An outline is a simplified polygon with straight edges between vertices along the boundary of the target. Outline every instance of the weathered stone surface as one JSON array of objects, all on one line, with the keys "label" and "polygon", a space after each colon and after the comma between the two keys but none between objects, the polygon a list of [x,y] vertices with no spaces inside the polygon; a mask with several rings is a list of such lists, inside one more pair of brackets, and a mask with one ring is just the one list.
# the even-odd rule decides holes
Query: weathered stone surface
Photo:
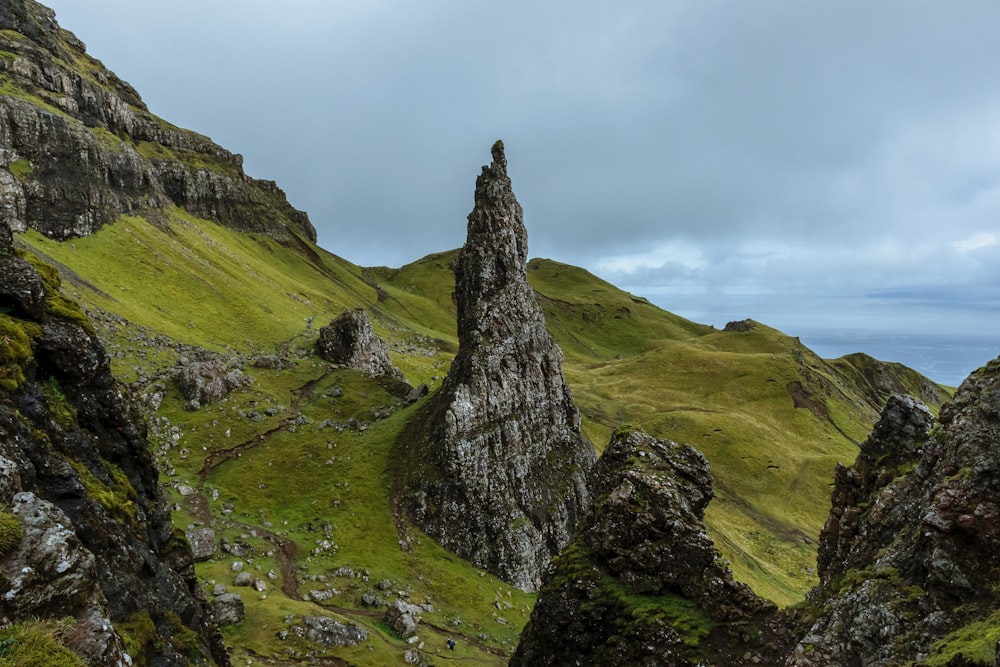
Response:
[{"label": "weathered stone surface", "polygon": [[212,600],[209,607],[211,615],[218,626],[223,626],[235,624],[242,622],[245,617],[245,606],[240,595],[235,593],[225,593]]},{"label": "weathered stone surface", "polygon": [[584,475],[595,459],[593,448],[580,433],[580,417],[562,373],[562,353],[546,331],[543,314],[526,279],[527,238],[521,209],[512,190],[502,143],[493,146],[493,161],[476,180],[475,206],[468,218],[468,238],[455,263],[459,349],[441,389],[422,417],[426,441],[404,443],[413,462],[405,504],[415,522],[449,549],[524,590],[535,589],[548,562],[570,538],[584,512],[588,496]]},{"label": "weathered stone surface", "polygon": [[[842,664],[879,667],[919,662],[932,653],[934,644],[952,631],[986,619],[996,608],[996,593],[1000,585],[1000,360],[993,360],[962,383],[952,402],[941,409],[940,427],[932,432],[929,411],[915,399],[899,396],[890,400],[852,468],[838,467],[831,516],[821,536],[819,559],[821,582],[809,597],[817,607],[825,609],[801,640],[786,664],[796,667]],[[954,664],[982,664],[966,660]]]},{"label": "weathered stone surface", "polygon": [[383,339],[376,335],[366,310],[361,309],[346,311],[320,329],[317,349],[321,357],[331,362],[344,365],[372,376],[388,375],[404,381],[402,373],[392,365],[389,356],[389,348]]},{"label": "weathered stone surface", "polygon": [[30,492],[20,492],[13,497],[12,512],[22,521],[23,535],[19,547],[0,563],[0,587],[3,615],[8,619],[40,617],[74,617],[73,631],[68,633],[70,648],[96,665],[126,666],[124,643],[112,627],[108,603],[99,584],[96,559],[78,537],[69,518],[57,507]]},{"label": "weathered stone surface", "polygon": [[195,561],[204,561],[213,557],[217,550],[216,534],[213,528],[207,527],[201,527],[186,531],[186,536],[191,547],[193,557]]},{"label": "weathered stone surface", "polygon": [[[705,456],[691,447],[657,439],[639,431],[622,430],[616,433],[589,476],[593,507],[579,533],[553,563],[511,665],[689,665],[695,663],[710,665],[775,664],[783,646],[775,630],[776,608],[733,579],[731,572],[719,558],[703,524],[705,508],[712,496],[712,479]],[[687,617],[703,619],[688,625],[670,623],[667,607],[688,606]],[[704,635],[693,629],[699,622],[706,630]]]},{"label": "weathered stone surface", "polygon": [[[13,56],[0,59],[0,73],[12,91],[0,99],[0,212],[6,227],[19,231],[30,227],[56,239],[89,234],[125,214],[159,217],[162,210],[174,206],[238,230],[266,233],[277,238],[305,237],[315,241],[315,231],[307,216],[289,205],[283,192],[272,182],[249,178],[242,169],[242,157],[224,150],[205,137],[174,127],[151,114],[135,90],[86,54],[85,45],[70,33],[60,31],[52,11],[28,0],[6,0],[0,8],[4,32],[0,36],[0,50]],[[81,61],[91,64],[85,76],[71,65]],[[40,98],[49,108],[36,104]]]},{"label": "weathered stone surface", "polygon": [[385,616],[385,620],[401,638],[405,639],[414,635],[423,610],[418,606],[410,604],[396,597],[389,605]]},{"label": "weathered stone surface", "polygon": [[303,636],[308,640],[327,647],[352,646],[362,643],[368,639],[368,632],[356,623],[352,622],[346,624],[327,616],[308,616],[303,618],[304,631]]},{"label": "weathered stone surface", "polygon": [[213,403],[223,398],[233,391],[247,386],[253,382],[240,368],[230,367],[224,360],[214,359],[205,361],[194,361],[181,366],[174,375],[174,380],[181,392],[193,408]]},{"label": "weathered stone surface", "polygon": [[[195,592],[197,586],[191,552],[185,540],[174,533],[158,481],[144,427],[135,417],[126,390],[112,378],[106,353],[81,313],[64,304],[50,309],[49,300],[60,287],[54,270],[45,280],[44,308],[14,309],[7,315],[14,330],[23,332],[29,356],[18,360],[22,375],[0,393],[0,485],[6,502],[15,493],[27,517],[55,517],[45,528],[27,521],[25,535],[41,532],[38,539],[25,539],[20,546],[27,550],[24,565],[0,578],[10,604],[3,604],[3,614],[10,620],[30,617],[76,618],[72,647],[91,664],[120,665],[121,644],[109,621],[120,623],[141,612],[153,618],[158,638],[136,659],[166,667],[186,662],[169,641],[175,632],[165,618],[180,618],[196,640],[190,649],[225,666],[230,663],[219,638],[207,624],[204,609]],[[35,284],[41,279],[27,263],[0,263],[0,285],[14,284],[6,268],[17,272],[17,283]],[[87,491],[96,485],[107,491],[95,499]]]},{"label": "weathered stone surface", "polygon": [[45,301],[45,291],[41,278],[31,265],[23,258],[13,255],[0,255],[0,273],[5,279],[0,285],[0,307],[6,312],[11,312],[36,321],[40,320],[44,317]]}]

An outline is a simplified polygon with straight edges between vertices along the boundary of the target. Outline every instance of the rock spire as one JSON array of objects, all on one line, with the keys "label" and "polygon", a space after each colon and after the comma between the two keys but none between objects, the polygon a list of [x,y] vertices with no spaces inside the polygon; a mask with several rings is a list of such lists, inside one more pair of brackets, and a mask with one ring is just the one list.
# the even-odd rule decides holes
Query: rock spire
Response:
[{"label": "rock spire", "polygon": [[438,395],[422,418],[420,444],[409,443],[408,511],[417,524],[446,547],[522,589],[535,590],[550,559],[568,542],[587,506],[586,472],[596,459],[593,448],[580,432],[580,417],[562,373],[562,353],[545,328],[544,316],[526,279],[527,239],[522,210],[511,187],[503,144],[497,140],[492,149],[493,162],[477,177],[474,208],[468,217],[468,238],[454,265],[460,349]]}]

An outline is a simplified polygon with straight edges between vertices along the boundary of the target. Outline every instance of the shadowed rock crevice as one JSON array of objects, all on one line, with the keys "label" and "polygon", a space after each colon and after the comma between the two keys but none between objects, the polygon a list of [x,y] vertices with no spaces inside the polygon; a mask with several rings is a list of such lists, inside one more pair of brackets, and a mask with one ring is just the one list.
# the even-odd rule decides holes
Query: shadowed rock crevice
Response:
[{"label": "shadowed rock crevice", "polygon": [[544,317],[526,280],[527,240],[522,210],[513,193],[501,141],[493,145],[493,160],[476,180],[475,206],[468,219],[468,238],[454,265],[460,348],[441,389],[402,445],[404,458],[412,464],[406,474],[404,505],[417,525],[453,551],[524,590],[534,589],[549,561],[569,539],[585,509],[588,496],[584,475],[594,460],[594,450],[581,434],[579,414],[562,373],[562,353],[546,331]]}]

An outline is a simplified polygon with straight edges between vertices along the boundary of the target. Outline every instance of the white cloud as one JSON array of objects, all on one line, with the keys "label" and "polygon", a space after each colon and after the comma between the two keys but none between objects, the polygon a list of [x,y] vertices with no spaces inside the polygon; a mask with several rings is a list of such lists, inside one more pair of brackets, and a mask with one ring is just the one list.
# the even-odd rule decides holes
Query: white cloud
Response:
[{"label": "white cloud", "polygon": [[964,239],[953,242],[951,246],[960,252],[965,253],[971,252],[1000,245],[1000,237],[996,233],[988,232],[981,232],[972,235]]}]

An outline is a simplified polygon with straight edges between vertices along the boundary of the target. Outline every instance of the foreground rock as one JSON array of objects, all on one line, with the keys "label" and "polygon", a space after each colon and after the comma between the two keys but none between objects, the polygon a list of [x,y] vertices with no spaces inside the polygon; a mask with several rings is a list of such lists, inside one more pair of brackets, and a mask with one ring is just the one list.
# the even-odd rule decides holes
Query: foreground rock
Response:
[{"label": "foreground rock", "polygon": [[821,535],[819,558],[820,586],[810,594],[810,601],[824,612],[819,615],[787,663],[799,667],[839,664],[884,667],[955,655],[953,665],[993,665],[993,642],[986,638],[985,628],[994,626],[1000,588],[1000,359],[972,374],[960,387],[952,402],[942,408],[939,428],[930,435],[933,419],[926,407],[912,398],[900,396],[891,399],[852,468],[838,467],[831,515]]},{"label": "foreground rock", "polygon": [[703,524],[704,510],[712,496],[712,480],[707,461],[696,449],[624,429],[616,434],[591,473],[592,510],[579,533],[553,563],[511,665],[728,665],[774,665],[785,649],[773,605],[755,596],[748,587],[735,581],[727,567],[721,562]]},{"label": "foreground rock", "polygon": [[476,180],[475,207],[468,217],[468,238],[455,263],[459,350],[440,392],[412,428],[417,435],[399,445],[408,469],[406,508],[415,523],[449,549],[524,590],[535,589],[548,562],[570,538],[584,512],[588,496],[584,475],[595,459],[593,448],[580,433],[580,417],[562,374],[562,353],[546,331],[543,315],[526,280],[527,238],[521,209],[511,189],[502,142],[493,146],[493,161]]},{"label": "foreground rock", "polygon": [[[29,290],[0,290],[4,346],[0,350],[0,598],[4,624],[39,618],[71,623],[63,641],[90,664],[127,665],[123,640],[114,629],[136,624],[151,629],[146,643],[133,649],[134,664],[187,665],[192,659],[226,665],[230,662],[218,636],[210,626],[198,597],[191,550],[183,536],[173,530],[143,427],[135,418],[125,391],[111,376],[107,356],[82,311],[59,294],[58,274],[52,268],[22,260],[0,263],[0,285],[31,285]],[[5,268],[16,272],[16,281],[9,281]]]}]

